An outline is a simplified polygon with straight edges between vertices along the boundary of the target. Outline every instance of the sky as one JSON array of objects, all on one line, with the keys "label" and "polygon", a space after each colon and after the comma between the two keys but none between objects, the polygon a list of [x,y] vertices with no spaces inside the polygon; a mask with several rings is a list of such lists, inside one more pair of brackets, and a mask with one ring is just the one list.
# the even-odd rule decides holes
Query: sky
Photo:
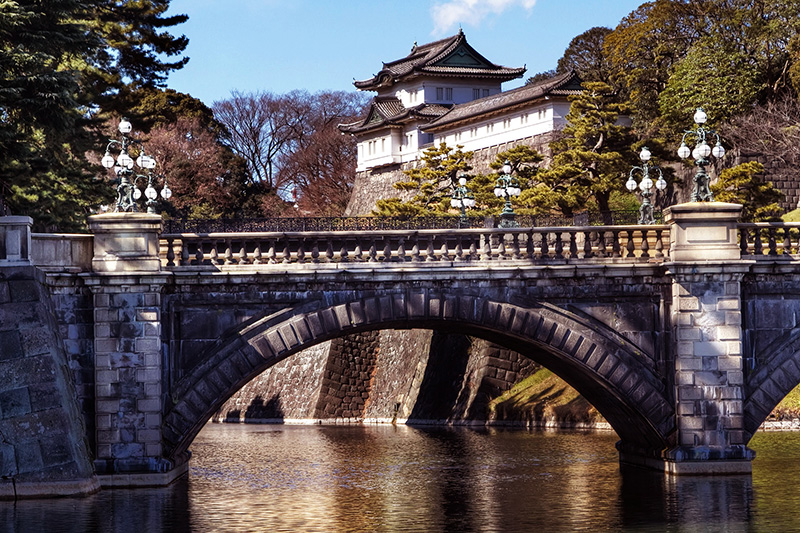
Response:
[{"label": "sky", "polygon": [[621,19],[639,6],[644,0],[214,0],[172,0],[167,15],[188,14],[188,22],[172,28],[171,34],[188,36],[189,44],[185,54],[191,59],[184,68],[171,74],[167,83],[169,87],[196,97],[208,105],[230,97],[233,91],[244,93],[272,92],[278,94],[298,89],[313,92],[329,90],[355,91],[352,81],[368,79],[381,69],[382,63],[405,57],[415,43],[422,44],[453,35],[462,28],[470,44],[491,62],[510,67],[527,66],[525,78],[503,84],[506,90],[521,85],[527,77],[556,67],[556,63],[574,37],[595,26],[615,27]]}]

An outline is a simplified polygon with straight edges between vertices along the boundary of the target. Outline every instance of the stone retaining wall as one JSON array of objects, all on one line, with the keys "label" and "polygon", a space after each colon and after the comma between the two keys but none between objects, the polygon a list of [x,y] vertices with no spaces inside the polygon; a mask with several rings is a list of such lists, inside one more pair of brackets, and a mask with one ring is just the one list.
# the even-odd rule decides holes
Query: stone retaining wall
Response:
[{"label": "stone retaining wall", "polygon": [[0,499],[13,499],[27,497],[86,494],[98,490],[99,484],[92,470],[86,435],[64,349],[52,304],[45,286],[43,274],[31,266],[6,266],[0,268],[0,372],[3,376],[0,392]]}]

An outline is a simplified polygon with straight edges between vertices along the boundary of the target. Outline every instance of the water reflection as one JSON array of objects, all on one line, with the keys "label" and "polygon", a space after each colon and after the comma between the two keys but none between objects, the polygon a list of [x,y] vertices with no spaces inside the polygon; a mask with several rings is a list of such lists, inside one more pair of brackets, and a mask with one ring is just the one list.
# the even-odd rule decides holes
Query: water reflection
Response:
[{"label": "water reflection", "polygon": [[689,531],[800,530],[796,513],[800,498],[791,488],[800,481],[800,433],[758,434],[750,445],[758,451],[753,476],[668,478],[657,473],[632,468],[620,470],[614,445],[617,436],[609,433],[568,433],[483,430],[460,428],[257,426],[209,425],[195,441],[190,475],[169,488],[105,491],[85,499],[0,503],[0,523],[5,531],[137,531],[513,531],[548,530]]}]

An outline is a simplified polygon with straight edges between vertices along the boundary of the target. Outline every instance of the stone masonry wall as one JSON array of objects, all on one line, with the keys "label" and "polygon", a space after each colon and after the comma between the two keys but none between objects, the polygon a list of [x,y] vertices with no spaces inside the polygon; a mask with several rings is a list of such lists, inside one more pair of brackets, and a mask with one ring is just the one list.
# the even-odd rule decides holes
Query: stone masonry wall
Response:
[{"label": "stone masonry wall", "polygon": [[214,422],[246,422],[257,423],[270,422],[274,423],[292,419],[313,419],[318,402],[323,374],[331,343],[327,342],[303,351],[275,365],[258,376],[227,401],[213,417]]},{"label": "stone masonry wall", "polygon": [[96,491],[99,486],[93,474],[86,435],[64,349],[52,304],[41,272],[30,266],[0,267],[0,373],[3,377],[0,393],[0,498],[9,499],[35,495],[79,494]]},{"label": "stone masonry wall", "polygon": [[[359,193],[352,195],[344,216],[360,216],[370,214],[374,208],[377,200],[396,197],[413,196],[413,193],[404,193],[394,188],[394,184],[406,179],[403,171],[415,168],[419,163],[415,161],[394,166],[356,173],[356,177],[353,189]],[[546,155],[549,154],[548,144],[551,138],[551,134],[546,134],[476,150],[470,163],[473,167],[469,174],[486,174],[494,171],[489,166],[496,158],[497,154],[519,145],[528,145]],[[546,158],[542,165],[548,162]]]},{"label": "stone masonry wall", "polygon": [[377,353],[379,345],[379,332],[372,331],[345,336],[331,341],[331,347],[323,374],[319,398],[315,411],[315,419],[360,420],[363,416],[369,396],[377,361]]}]

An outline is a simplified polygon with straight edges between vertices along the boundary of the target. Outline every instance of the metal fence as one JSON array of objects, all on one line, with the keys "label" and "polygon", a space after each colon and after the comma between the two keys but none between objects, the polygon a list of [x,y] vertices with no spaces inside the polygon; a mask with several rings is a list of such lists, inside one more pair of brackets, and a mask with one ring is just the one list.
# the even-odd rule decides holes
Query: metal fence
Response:
[{"label": "metal fence", "polygon": [[[497,227],[501,220],[500,216],[478,217],[438,216],[405,218],[393,217],[361,216],[357,217],[287,217],[236,219],[185,219],[165,220],[163,234],[265,232],[353,231],[483,228]],[[572,217],[537,216],[517,215],[515,221],[522,227],[551,227],[617,225],[636,225],[638,218],[638,211],[612,211],[603,213],[599,212],[581,213]],[[656,219],[660,224],[661,213],[657,212]]]}]

